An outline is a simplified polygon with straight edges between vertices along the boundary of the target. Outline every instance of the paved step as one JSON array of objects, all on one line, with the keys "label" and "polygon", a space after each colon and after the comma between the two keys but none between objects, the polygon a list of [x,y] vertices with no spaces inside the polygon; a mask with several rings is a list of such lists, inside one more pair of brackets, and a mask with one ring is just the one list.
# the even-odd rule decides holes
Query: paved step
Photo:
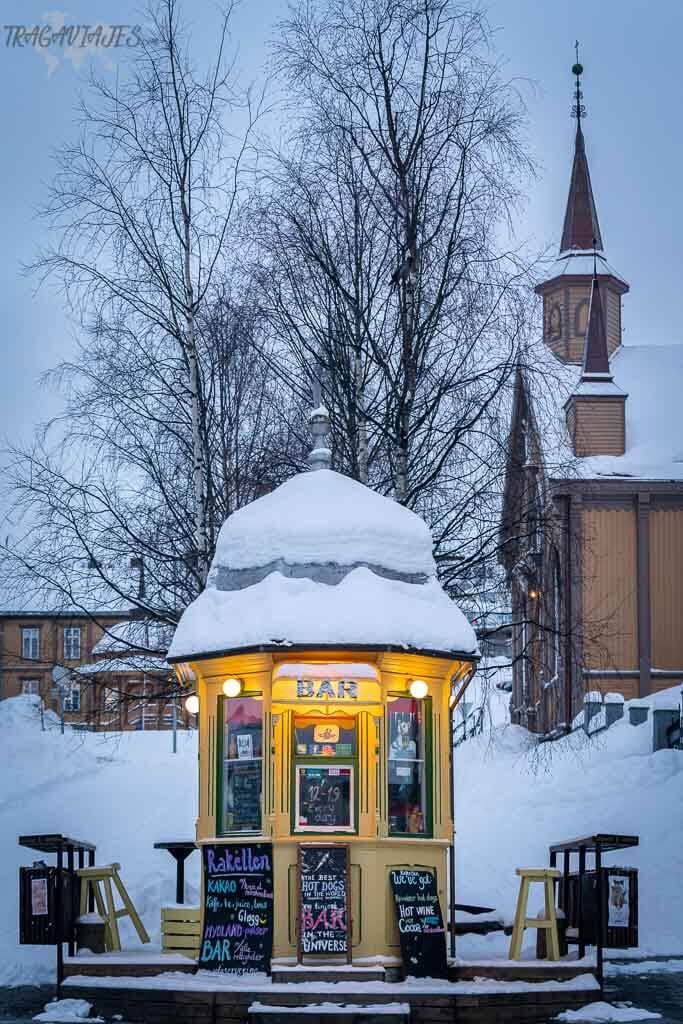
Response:
[{"label": "paved step", "polygon": [[328,1024],[372,1024],[376,1022],[383,1024],[410,1024],[410,1004],[397,1002],[368,1004],[333,1003],[329,1002],[317,1003],[303,1003],[297,1006],[273,1005],[255,1002],[248,1007],[248,1024],[291,1024],[295,1021]]},{"label": "paved step", "polygon": [[272,966],[272,979],[274,983],[330,982],[363,982],[387,981],[386,972],[383,966],[366,967],[350,965],[328,964],[329,965],[312,966],[308,965]]}]

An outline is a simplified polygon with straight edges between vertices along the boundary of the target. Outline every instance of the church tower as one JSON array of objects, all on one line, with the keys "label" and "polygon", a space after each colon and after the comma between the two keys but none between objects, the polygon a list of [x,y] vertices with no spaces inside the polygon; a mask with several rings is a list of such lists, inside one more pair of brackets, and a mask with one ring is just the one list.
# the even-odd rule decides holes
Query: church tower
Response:
[{"label": "church tower", "polygon": [[[558,358],[565,362],[579,364],[583,361],[591,298],[593,294],[602,304],[608,355],[612,354],[621,343],[621,298],[629,289],[629,285],[608,264],[604,254],[602,238],[592,189],[581,119],[585,116],[580,83],[583,67],[578,61],[578,47],[577,43],[577,62],[571,69],[576,78],[573,114],[577,121],[574,157],[559,255],[546,279],[535,288],[543,300],[543,340]],[[599,285],[594,295],[593,280],[594,264]]]}]

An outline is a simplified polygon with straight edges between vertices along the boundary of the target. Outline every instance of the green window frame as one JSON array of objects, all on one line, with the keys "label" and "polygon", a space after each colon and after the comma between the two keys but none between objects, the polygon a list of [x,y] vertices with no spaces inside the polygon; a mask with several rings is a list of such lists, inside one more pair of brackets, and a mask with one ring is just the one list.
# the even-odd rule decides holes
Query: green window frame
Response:
[{"label": "green window frame", "polygon": [[[385,756],[388,835],[393,838],[426,839],[433,838],[433,776],[432,709],[432,698],[428,696],[421,699],[413,698],[408,691],[389,692],[386,707],[386,749]],[[411,711],[394,708],[398,700],[409,702],[421,711],[422,720],[416,723],[415,740],[416,747],[415,756],[392,757],[392,741],[397,737],[393,727],[392,714],[410,716]],[[416,813],[422,815],[422,829],[396,828],[396,823],[403,815],[396,810],[402,810],[399,797],[402,776],[399,772],[407,769],[410,764],[414,766],[412,774],[405,777],[412,781],[404,783],[408,792],[414,787],[422,788],[424,804],[421,808],[414,804],[413,819]],[[422,757],[418,757],[417,737],[421,737]],[[420,763],[424,774],[421,786],[418,780]],[[410,737],[406,743],[413,742]],[[405,814],[409,820],[411,815]]]},{"label": "green window frame", "polygon": [[[219,695],[217,703],[216,781],[216,835],[220,836],[261,834],[263,827],[263,809],[264,757],[266,753],[263,713],[263,698],[261,693],[246,692],[234,697]],[[251,729],[257,723],[251,722],[245,729],[244,736],[251,735],[252,756],[229,756],[239,751],[225,750],[225,742],[227,721],[226,716],[231,704],[235,705],[246,700],[256,700],[260,707],[260,729],[256,732],[247,732],[247,728]],[[242,785],[241,807],[245,807],[245,800],[258,798],[258,822],[254,821],[253,826],[239,827],[227,827],[226,822],[226,799],[228,795],[227,779],[232,773],[233,779],[233,787],[238,776]],[[256,771],[237,772],[237,768],[258,767],[258,776]],[[235,740],[236,747],[238,741],[236,735]]]},{"label": "green window frame", "polygon": [[[358,715],[349,716],[340,711],[338,716],[329,717],[351,718],[353,722],[354,736],[354,754],[349,756],[297,754],[296,738],[297,714],[292,715],[291,735],[292,767],[291,773],[290,818],[291,835],[304,836],[345,836],[358,834],[358,788],[359,784],[358,755],[359,748]],[[298,768],[340,768],[351,767],[351,822],[349,826],[336,828],[332,827],[299,826],[297,820],[298,794],[297,790],[299,773]],[[316,715],[309,715],[311,725],[315,719]],[[319,715],[321,720],[328,716]]]}]

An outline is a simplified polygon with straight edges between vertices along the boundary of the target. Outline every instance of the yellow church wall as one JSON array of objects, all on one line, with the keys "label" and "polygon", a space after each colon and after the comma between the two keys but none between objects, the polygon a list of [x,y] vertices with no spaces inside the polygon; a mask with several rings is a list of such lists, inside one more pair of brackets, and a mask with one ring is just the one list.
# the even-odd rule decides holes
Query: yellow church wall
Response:
[{"label": "yellow church wall", "polygon": [[634,670],[638,668],[636,518],[634,509],[602,508],[585,508],[582,519],[583,531],[583,578],[584,664],[587,669],[613,670],[618,669]]},{"label": "yellow church wall", "polygon": [[[652,666],[656,669],[683,670],[683,508],[652,507],[649,516],[650,538],[650,580],[652,639]],[[674,680],[666,685],[676,685]]]}]

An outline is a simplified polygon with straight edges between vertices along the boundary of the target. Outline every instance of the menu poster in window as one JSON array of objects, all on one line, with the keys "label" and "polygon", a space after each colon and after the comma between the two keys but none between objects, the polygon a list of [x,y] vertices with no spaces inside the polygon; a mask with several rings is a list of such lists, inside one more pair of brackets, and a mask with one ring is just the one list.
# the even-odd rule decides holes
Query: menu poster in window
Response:
[{"label": "menu poster in window", "polygon": [[226,824],[232,831],[253,831],[260,829],[261,813],[261,767],[259,761],[233,761],[226,766],[225,794]]},{"label": "menu poster in window", "polygon": [[203,889],[204,925],[198,961],[198,968],[235,974],[265,973],[270,974],[273,942],[273,890],[272,845],[267,843],[244,843],[240,844],[213,844],[203,846]]},{"label": "menu poster in window", "polygon": [[400,939],[401,955],[406,975],[416,977],[447,978],[446,939],[434,872],[427,869],[407,868],[390,870],[389,876],[395,904],[396,916]]},{"label": "menu poster in window", "polygon": [[351,830],[353,823],[353,767],[335,766],[297,766],[296,828],[300,830]]},{"label": "menu poster in window", "polygon": [[299,848],[299,910],[298,957],[311,954],[346,955],[347,961],[351,960],[351,949],[349,933],[350,922],[349,847],[344,845],[320,844],[302,844]]}]

